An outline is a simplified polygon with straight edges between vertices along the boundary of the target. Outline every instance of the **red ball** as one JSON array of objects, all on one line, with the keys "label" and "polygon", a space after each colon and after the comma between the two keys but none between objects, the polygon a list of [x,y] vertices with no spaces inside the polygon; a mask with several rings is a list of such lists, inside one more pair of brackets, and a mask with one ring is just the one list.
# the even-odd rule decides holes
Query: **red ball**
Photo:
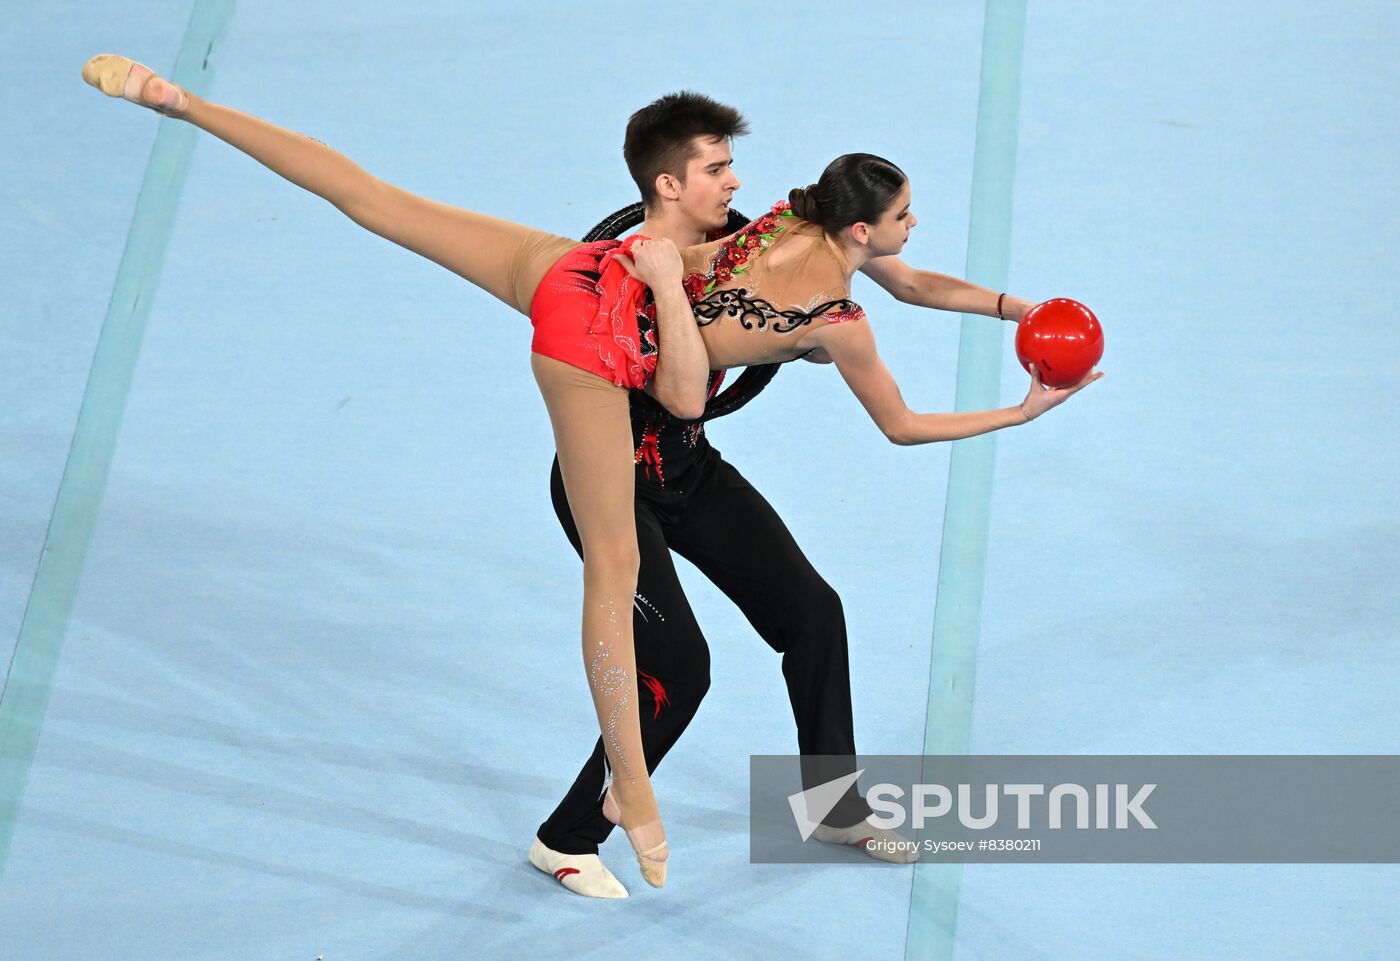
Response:
[{"label": "red ball", "polygon": [[1027,372],[1031,363],[1037,365],[1043,385],[1057,388],[1070,386],[1082,380],[1094,367],[1102,357],[1104,346],[1103,332],[1097,318],[1085,305],[1068,298],[1055,298],[1039,304],[1027,311],[1018,327],[1015,340],[1016,355]]}]

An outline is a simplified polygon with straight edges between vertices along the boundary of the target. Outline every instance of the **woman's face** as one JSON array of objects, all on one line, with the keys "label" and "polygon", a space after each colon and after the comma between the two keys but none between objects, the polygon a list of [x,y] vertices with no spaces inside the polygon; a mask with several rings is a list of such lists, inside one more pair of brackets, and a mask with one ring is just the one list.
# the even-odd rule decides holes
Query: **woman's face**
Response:
[{"label": "woman's face", "polygon": [[910,208],[911,192],[907,179],[876,222],[866,224],[868,241],[871,256],[883,256],[901,253],[911,231],[918,221]]}]

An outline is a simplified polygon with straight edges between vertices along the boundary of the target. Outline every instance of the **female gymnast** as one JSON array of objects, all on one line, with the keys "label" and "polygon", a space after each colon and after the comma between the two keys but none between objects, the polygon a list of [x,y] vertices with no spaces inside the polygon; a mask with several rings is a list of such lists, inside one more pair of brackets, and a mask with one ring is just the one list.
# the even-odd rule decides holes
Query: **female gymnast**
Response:
[{"label": "female gymnast", "polygon": [[1103,375],[1094,371],[1076,386],[1057,390],[1043,388],[1035,372],[1026,398],[1018,406],[976,412],[919,414],[909,410],[879,356],[861,308],[849,299],[850,276],[872,258],[899,253],[915,224],[907,178],[890,162],[865,154],[844,155],[828,165],[817,184],[795,190],[765,216],[723,240],[687,248],[639,237],[585,244],[410,194],[367,173],[343,155],[317,141],[196,96],[124,57],[102,54],[84,65],[83,78],[106,93],[184,120],[230,144],[293,183],[327,200],[360,226],[446,267],[532,319],[532,369],[549,414],[568,500],[584,552],[583,659],[611,770],[603,813],[626,830],[645,879],[655,887],[664,884],[669,851],[642,749],[637,707],[631,609],[639,562],[633,511],[634,461],[628,389],[644,388],[680,418],[700,416],[710,370],[799,359],[833,363],[880,429],[896,444],[916,444],[968,437],[1032,420]]}]

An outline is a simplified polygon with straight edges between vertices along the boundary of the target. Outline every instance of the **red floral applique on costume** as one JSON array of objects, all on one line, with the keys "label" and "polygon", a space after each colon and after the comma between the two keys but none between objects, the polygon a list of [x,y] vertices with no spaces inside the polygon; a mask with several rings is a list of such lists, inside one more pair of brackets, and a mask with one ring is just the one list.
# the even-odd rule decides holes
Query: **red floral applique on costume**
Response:
[{"label": "red floral applique on costume", "polygon": [[706,274],[694,273],[683,278],[683,286],[692,304],[710,293],[720,284],[725,283],[749,269],[749,259],[752,254],[769,246],[774,238],[788,228],[786,221],[795,217],[788,202],[782,201],[775,205],[770,212],[743,228],[717,250]]}]

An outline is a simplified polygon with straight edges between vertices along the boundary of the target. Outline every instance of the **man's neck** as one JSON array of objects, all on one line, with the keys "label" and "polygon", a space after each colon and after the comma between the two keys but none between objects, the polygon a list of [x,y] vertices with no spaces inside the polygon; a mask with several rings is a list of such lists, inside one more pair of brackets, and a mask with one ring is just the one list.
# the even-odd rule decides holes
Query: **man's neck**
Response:
[{"label": "man's neck", "polygon": [[679,247],[695,246],[705,242],[706,238],[705,231],[688,219],[666,214],[665,210],[648,210],[643,224],[638,228],[638,232],[653,239],[669,239]]}]

